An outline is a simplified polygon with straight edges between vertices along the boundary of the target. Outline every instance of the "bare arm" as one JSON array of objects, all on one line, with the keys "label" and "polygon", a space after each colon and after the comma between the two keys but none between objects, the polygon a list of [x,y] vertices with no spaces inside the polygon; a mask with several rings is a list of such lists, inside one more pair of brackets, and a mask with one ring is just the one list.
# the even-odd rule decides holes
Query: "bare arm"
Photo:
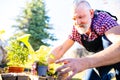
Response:
[{"label": "bare arm", "polygon": [[[67,39],[64,43],[58,46],[52,50],[48,58],[48,63],[52,63],[57,60],[61,58],[64,54],[74,43],[74,41],[70,39]],[[54,58],[49,57],[52,55]]]},{"label": "bare arm", "polygon": [[88,57],[89,60],[90,58],[89,62],[90,61],[89,67],[96,67],[106,65],[113,64],[119,62],[120,62],[120,27],[113,27],[113,28],[106,32],[105,34],[107,37],[113,44],[109,46],[109,47],[102,51],[98,52],[98,53]]}]

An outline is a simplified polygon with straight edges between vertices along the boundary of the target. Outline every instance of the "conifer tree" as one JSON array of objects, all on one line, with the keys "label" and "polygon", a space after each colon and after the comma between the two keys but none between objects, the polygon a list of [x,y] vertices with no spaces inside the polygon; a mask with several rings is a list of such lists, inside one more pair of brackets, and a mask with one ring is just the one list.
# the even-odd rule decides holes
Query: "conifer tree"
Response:
[{"label": "conifer tree", "polygon": [[16,20],[18,24],[13,26],[14,27],[19,30],[22,31],[23,34],[31,34],[29,41],[32,46],[35,49],[33,50],[37,50],[40,46],[40,45],[44,45],[48,46],[51,45],[47,42],[50,40],[55,41],[53,40],[57,40],[54,35],[55,34],[50,33],[50,30],[54,30],[53,29],[52,25],[49,24],[50,17],[47,16],[47,10],[46,12],[45,2],[42,0],[32,0],[32,1],[27,3],[25,8],[23,10],[22,14],[19,15]]}]

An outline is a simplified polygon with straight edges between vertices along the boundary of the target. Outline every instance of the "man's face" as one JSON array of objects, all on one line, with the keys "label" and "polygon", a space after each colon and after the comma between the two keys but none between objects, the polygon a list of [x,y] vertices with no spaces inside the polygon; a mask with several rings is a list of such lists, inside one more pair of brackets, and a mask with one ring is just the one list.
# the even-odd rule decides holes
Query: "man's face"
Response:
[{"label": "man's face", "polygon": [[77,8],[73,10],[73,15],[74,25],[77,30],[80,34],[84,34],[88,32],[91,25],[92,18],[92,14],[91,11],[93,11],[88,9],[88,8],[80,6],[77,7]]}]

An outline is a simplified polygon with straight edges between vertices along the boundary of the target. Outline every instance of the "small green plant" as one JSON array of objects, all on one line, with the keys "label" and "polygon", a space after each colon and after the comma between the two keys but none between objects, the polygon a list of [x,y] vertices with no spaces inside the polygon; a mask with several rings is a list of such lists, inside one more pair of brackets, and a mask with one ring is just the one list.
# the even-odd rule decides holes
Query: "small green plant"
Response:
[{"label": "small green plant", "polygon": [[47,60],[47,56],[49,52],[51,49],[51,48],[44,45],[39,46],[41,47],[36,51],[36,54],[38,59],[39,65],[46,65],[47,66],[48,65]]},{"label": "small green plant", "polygon": [[16,40],[11,40],[9,46],[7,46],[7,58],[8,62],[7,65],[12,66],[20,66],[24,67],[24,66],[27,62],[28,61],[28,57],[29,53],[28,48],[26,48],[24,44],[21,42],[15,39]]}]

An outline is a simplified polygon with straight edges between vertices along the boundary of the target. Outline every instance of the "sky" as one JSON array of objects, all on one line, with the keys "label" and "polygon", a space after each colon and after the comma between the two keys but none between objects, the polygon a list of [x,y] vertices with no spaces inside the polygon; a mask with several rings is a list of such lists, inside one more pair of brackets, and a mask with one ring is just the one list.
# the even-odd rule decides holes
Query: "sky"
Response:
[{"label": "sky", "polygon": [[15,19],[18,14],[20,14],[21,9],[24,5],[25,1],[23,0],[0,0],[0,30],[4,29],[6,31],[4,35],[3,34],[3,38],[8,39],[8,37],[10,37],[13,33],[14,30],[10,27],[15,23]]},{"label": "sky", "polygon": [[[50,23],[54,24],[53,25],[54,30],[55,28],[54,33],[59,40],[60,41],[62,41],[67,38],[68,35],[72,27],[71,11],[72,1],[74,0],[45,0],[46,2],[46,10],[48,10],[48,14],[47,14],[51,19],[50,18]],[[6,31],[6,33],[2,36],[6,39],[14,33],[14,29],[11,28],[11,24],[12,26],[15,22],[15,18],[20,14],[23,7],[25,7],[25,2],[27,1],[31,1],[29,0],[0,0],[0,30],[3,29],[7,30]],[[88,0],[90,3],[93,9],[100,9],[107,10],[111,12],[116,15],[117,12],[117,16],[119,12],[120,14],[120,7],[115,7],[120,5],[120,0],[92,0]],[[99,1],[99,3],[97,2]]]}]

